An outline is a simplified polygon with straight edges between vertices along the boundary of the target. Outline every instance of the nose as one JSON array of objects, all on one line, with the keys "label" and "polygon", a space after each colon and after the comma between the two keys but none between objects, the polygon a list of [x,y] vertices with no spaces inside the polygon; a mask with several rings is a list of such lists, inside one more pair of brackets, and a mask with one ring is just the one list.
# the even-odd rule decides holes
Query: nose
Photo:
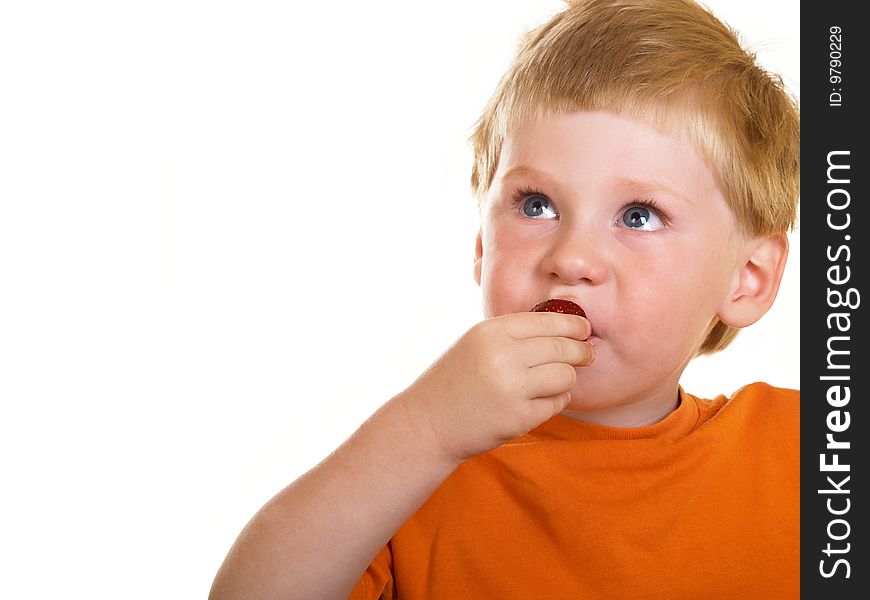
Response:
[{"label": "nose", "polygon": [[575,227],[571,228],[566,227],[560,228],[552,240],[552,244],[540,266],[546,277],[555,277],[563,283],[572,285],[581,283],[598,284],[602,282],[607,278],[609,269],[607,258],[606,242],[598,237],[590,229]]}]

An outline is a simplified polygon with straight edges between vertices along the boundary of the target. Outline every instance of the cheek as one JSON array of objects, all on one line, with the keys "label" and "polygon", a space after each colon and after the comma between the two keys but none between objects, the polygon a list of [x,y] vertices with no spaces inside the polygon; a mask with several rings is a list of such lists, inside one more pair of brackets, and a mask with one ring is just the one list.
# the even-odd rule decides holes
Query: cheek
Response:
[{"label": "cheek", "polygon": [[700,330],[704,330],[716,311],[713,296],[703,283],[698,281],[699,273],[678,262],[657,262],[655,268],[646,268],[636,274],[631,285],[622,286],[614,303],[620,310],[613,316],[614,325],[620,336],[629,346],[647,352],[650,344],[666,346],[672,342],[678,346],[693,342]]},{"label": "cheek", "polygon": [[601,368],[614,373],[623,375],[637,381],[655,380],[674,372],[693,355],[700,340],[701,331],[705,324],[698,320],[697,313],[687,312],[684,307],[660,298],[655,302],[646,302],[621,311],[616,317],[615,328],[602,332],[604,339],[600,353],[596,358]]},{"label": "cheek", "polygon": [[489,241],[489,246],[485,242],[482,258],[481,287],[486,317],[490,317],[524,310],[527,303],[531,308],[537,300],[528,304],[537,297],[532,291],[534,278],[534,259],[529,251],[522,244],[510,243],[506,240],[496,238]]}]

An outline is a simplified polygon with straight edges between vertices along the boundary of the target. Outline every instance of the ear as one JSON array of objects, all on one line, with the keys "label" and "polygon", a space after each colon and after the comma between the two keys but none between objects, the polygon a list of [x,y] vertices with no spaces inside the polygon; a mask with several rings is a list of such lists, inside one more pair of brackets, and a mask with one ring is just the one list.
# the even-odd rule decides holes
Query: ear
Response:
[{"label": "ear", "polygon": [[746,252],[738,265],[728,294],[720,307],[718,318],[727,325],[738,328],[745,327],[758,321],[771,307],[778,292],[788,253],[788,241],[784,233],[752,239],[747,243]]},{"label": "ear", "polygon": [[479,229],[476,239],[474,271],[474,279],[479,286],[481,282],[482,256],[482,231]]}]

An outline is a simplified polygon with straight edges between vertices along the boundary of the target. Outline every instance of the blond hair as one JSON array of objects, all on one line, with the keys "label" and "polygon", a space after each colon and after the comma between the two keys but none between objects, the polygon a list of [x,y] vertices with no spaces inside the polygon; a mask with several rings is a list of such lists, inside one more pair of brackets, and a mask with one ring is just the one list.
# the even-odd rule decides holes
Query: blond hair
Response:
[{"label": "blond hair", "polygon": [[[736,34],[707,10],[691,0],[566,0],[567,8],[530,32],[521,41],[513,64],[504,75],[470,135],[474,159],[471,176],[471,187],[479,203],[492,184],[504,139],[512,127],[553,114],[563,114],[580,110],[604,110],[640,119],[663,131],[684,134],[712,169],[744,235],[755,236],[789,232],[795,225],[799,192],[799,115],[796,103],[785,90],[781,79],[756,65],[755,56],[742,48]],[[698,354],[720,351],[736,336],[737,330],[715,320]]]}]

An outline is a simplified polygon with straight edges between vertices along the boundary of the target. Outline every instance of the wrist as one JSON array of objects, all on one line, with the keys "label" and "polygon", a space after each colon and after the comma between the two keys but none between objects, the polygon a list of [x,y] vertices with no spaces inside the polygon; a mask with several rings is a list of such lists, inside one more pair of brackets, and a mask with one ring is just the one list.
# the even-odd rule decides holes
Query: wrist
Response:
[{"label": "wrist", "polygon": [[397,419],[402,423],[401,428],[409,436],[407,447],[416,449],[416,453],[420,455],[427,463],[437,465],[444,469],[453,470],[463,463],[465,459],[452,453],[438,433],[429,413],[425,408],[425,403],[413,392],[406,390],[394,397],[390,402],[394,407]]}]

